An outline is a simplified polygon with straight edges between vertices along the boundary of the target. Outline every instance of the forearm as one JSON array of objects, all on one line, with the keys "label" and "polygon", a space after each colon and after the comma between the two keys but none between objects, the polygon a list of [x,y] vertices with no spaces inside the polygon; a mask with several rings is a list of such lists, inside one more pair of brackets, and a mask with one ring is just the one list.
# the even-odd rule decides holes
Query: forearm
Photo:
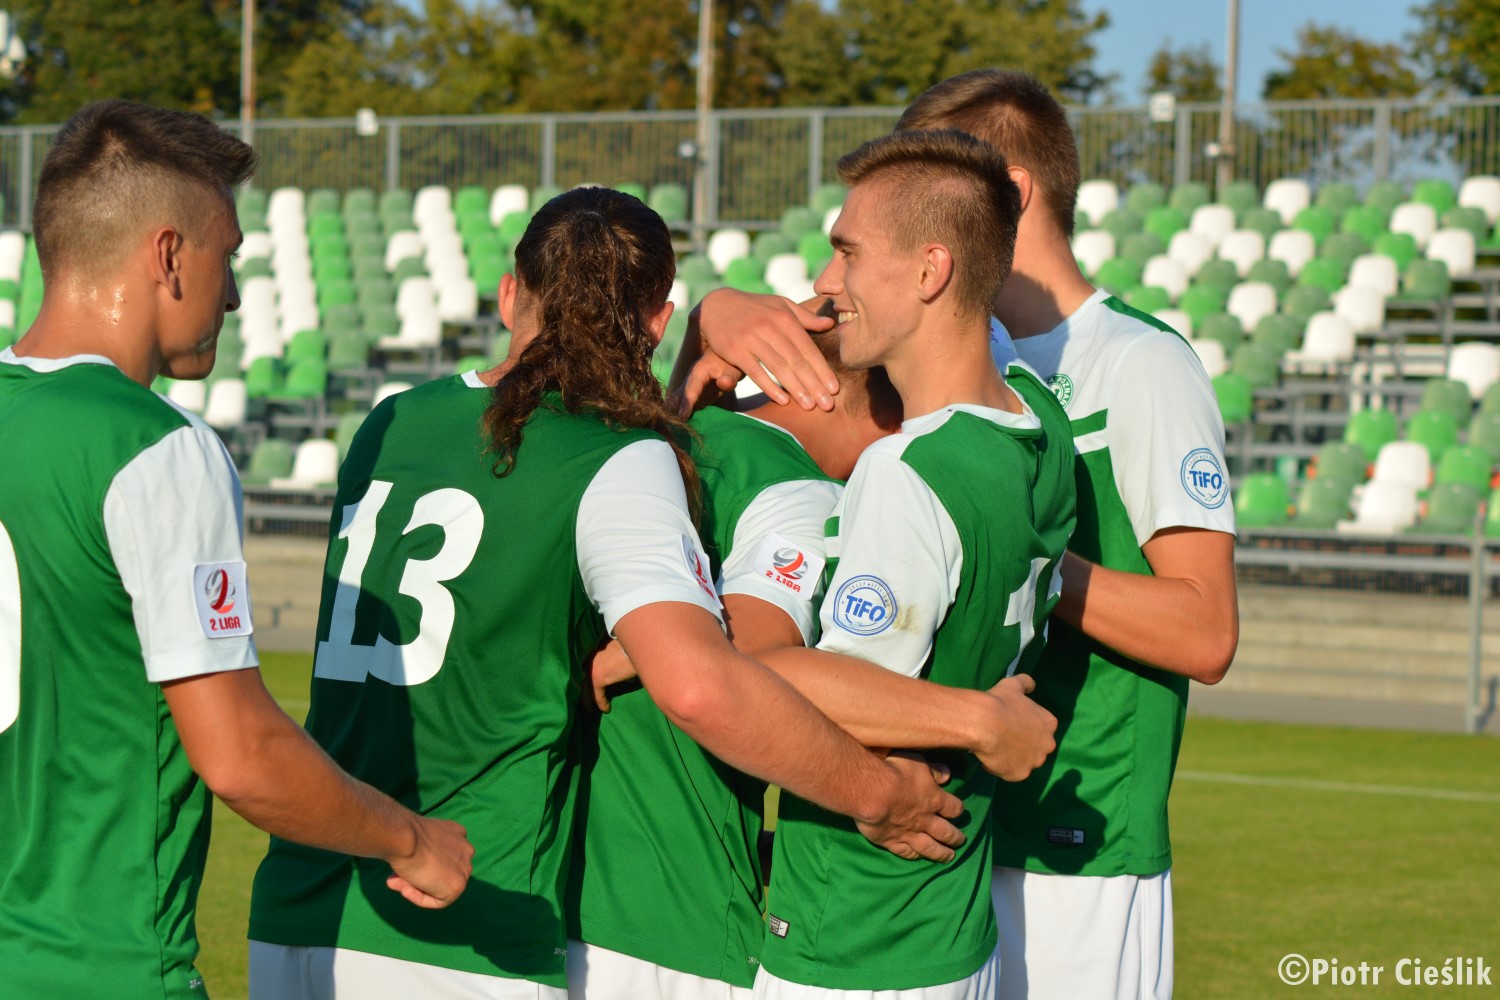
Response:
[{"label": "forearm", "polygon": [[985,694],[971,690],[949,687],[905,676],[864,660],[816,649],[785,647],[765,652],[762,661],[864,746],[887,748],[977,748],[983,738]]},{"label": "forearm", "polygon": [[1223,678],[1238,642],[1238,616],[1232,580],[1226,585],[1169,576],[1153,576],[1108,569],[1068,553],[1063,564],[1063,591],[1053,614],[1098,642],[1143,664],[1212,684]]},{"label": "forearm", "polygon": [[687,381],[688,377],[694,366],[703,355],[704,347],[700,324],[701,314],[701,303],[688,312],[688,324],[672,371],[669,378],[668,389],[669,393],[679,392]]}]

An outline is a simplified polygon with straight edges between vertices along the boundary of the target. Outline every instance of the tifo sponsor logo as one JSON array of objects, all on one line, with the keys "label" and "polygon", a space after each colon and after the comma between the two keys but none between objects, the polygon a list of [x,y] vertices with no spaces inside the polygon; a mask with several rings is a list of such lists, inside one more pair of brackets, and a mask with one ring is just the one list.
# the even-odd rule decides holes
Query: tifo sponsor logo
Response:
[{"label": "tifo sponsor logo", "polygon": [[891,588],[880,578],[870,575],[861,575],[846,581],[835,594],[834,622],[843,629],[857,635],[870,636],[885,631],[896,618],[898,607]]},{"label": "tifo sponsor logo", "polygon": [[234,608],[234,601],[237,591],[227,571],[219,568],[209,575],[204,591],[210,607],[220,615],[226,614]]},{"label": "tifo sponsor logo", "polygon": [[1199,448],[1189,453],[1182,462],[1180,476],[1185,490],[1193,499],[1206,508],[1215,509],[1223,505],[1229,493],[1229,482],[1215,453],[1207,448]]},{"label": "tifo sponsor logo", "polygon": [[1047,386],[1051,389],[1061,405],[1066,408],[1074,394],[1074,384],[1070,377],[1065,374],[1057,373],[1045,379]]}]

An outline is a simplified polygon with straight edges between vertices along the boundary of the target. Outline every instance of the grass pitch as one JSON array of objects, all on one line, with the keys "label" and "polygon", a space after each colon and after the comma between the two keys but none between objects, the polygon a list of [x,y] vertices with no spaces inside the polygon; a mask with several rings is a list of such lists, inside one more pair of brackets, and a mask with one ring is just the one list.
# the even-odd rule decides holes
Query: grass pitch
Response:
[{"label": "grass pitch", "polygon": [[[1396,966],[1404,957],[1439,966],[1450,957],[1481,958],[1500,966],[1500,741],[1462,736],[1243,723],[1193,717],[1187,729],[1172,798],[1176,948],[1176,995],[1184,1000],[1276,998],[1331,990],[1346,996],[1459,997],[1500,991],[1500,973],[1493,988],[1402,987],[1395,980]],[[219,804],[197,922],[203,951],[198,964],[215,1000],[246,997],[246,928],[251,878],[267,844],[264,836]],[[1277,976],[1278,963],[1290,952],[1347,966],[1385,966],[1379,985],[1287,987]],[[263,672],[270,690],[295,718],[306,714],[310,655],[263,654]]]}]

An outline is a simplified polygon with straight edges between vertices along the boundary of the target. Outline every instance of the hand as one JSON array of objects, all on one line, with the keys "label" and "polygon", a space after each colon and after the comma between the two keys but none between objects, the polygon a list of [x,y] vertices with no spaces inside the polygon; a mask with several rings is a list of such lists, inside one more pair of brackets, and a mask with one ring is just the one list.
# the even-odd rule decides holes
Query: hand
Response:
[{"label": "hand", "polygon": [[967,838],[949,820],[963,813],[962,801],[938,787],[951,778],[947,768],[940,765],[929,765],[919,754],[899,750],[886,757],[886,763],[894,773],[896,784],[891,803],[883,818],[874,822],[857,822],[860,832],[873,843],[909,860],[925,859],[941,862],[951,861],[955,855],[953,849],[963,844]]},{"label": "hand", "polygon": [[837,322],[782,297],[747,293],[732,289],[717,289],[706,296],[695,311],[702,341],[725,362],[749,376],[770,400],[782,405],[794,398],[807,411],[817,407],[830,412],[833,407],[832,396],[839,391],[838,381],[807,332],[829,332]]},{"label": "hand", "polygon": [[611,702],[606,690],[611,685],[637,677],[636,669],[618,639],[610,639],[592,654],[584,665],[590,677],[594,701],[600,711],[606,713],[610,710]]},{"label": "hand", "polygon": [[730,364],[710,349],[706,349],[690,370],[685,380],[672,396],[681,418],[688,420],[697,409],[714,404],[722,394],[733,392],[744,375],[743,371]]},{"label": "hand", "polygon": [[1029,697],[1036,685],[1033,678],[1023,673],[1003,679],[986,693],[994,719],[983,728],[988,738],[981,746],[974,748],[975,755],[986,770],[1008,782],[1022,781],[1041,765],[1055,749],[1056,717]]},{"label": "hand", "polygon": [[413,815],[416,845],[410,857],[388,859],[394,872],[387,880],[387,886],[418,907],[429,909],[441,909],[452,903],[464,891],[472,870],[473,846],[467,841],[465,827],[450,821]]}]

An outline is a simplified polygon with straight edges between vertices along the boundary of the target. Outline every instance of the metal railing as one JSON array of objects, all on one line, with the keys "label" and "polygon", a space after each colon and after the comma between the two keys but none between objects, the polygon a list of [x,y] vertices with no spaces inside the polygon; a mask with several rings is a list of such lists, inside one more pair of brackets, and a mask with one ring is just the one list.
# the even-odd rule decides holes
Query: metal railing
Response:
[{"label": "metal railing", "polygon": [[[632,112],[584,114],[385,118],[374,135],[359,135],[354,119],[260,120],[253,135],[262,163],[256,182],[260,187],[415,188],[429,184],[497,186],[504,183],[566,187],[581,183],[679,184],[690,190],[698,159],[682,156],[682,145],[696,136],[693,112]],[[1362,101],[1282,102],[1242,105],[1237,109],[1233,175],[1262,187],[1278,177],[1295,176],[1314,182],[1396,180],[1442,177],[1454,182],[1471,174],[1500,173],[1500,97],[1449,101]],[[712,204],[694,207],[694,224],[706,229],[721,224],[768,226],[789,206],[805,204],[820,184],[834,179],[836,159],[860,143],[890,130],[901,108],[812,108],[714,112],[702,165],[709,173]],[[1110,178],[1123,185],[1146,181],[1170,185],[1194,181],[1212,186],[1216,162],[1209,150],[1218,135],[1219,107],[1207,104],[1180,104],[1170,122],[1153,121],[1145,107],[1071,108],[1085,178]],[[28,227],[34,182],[57,126],[0,127],[0,223]]]}]

